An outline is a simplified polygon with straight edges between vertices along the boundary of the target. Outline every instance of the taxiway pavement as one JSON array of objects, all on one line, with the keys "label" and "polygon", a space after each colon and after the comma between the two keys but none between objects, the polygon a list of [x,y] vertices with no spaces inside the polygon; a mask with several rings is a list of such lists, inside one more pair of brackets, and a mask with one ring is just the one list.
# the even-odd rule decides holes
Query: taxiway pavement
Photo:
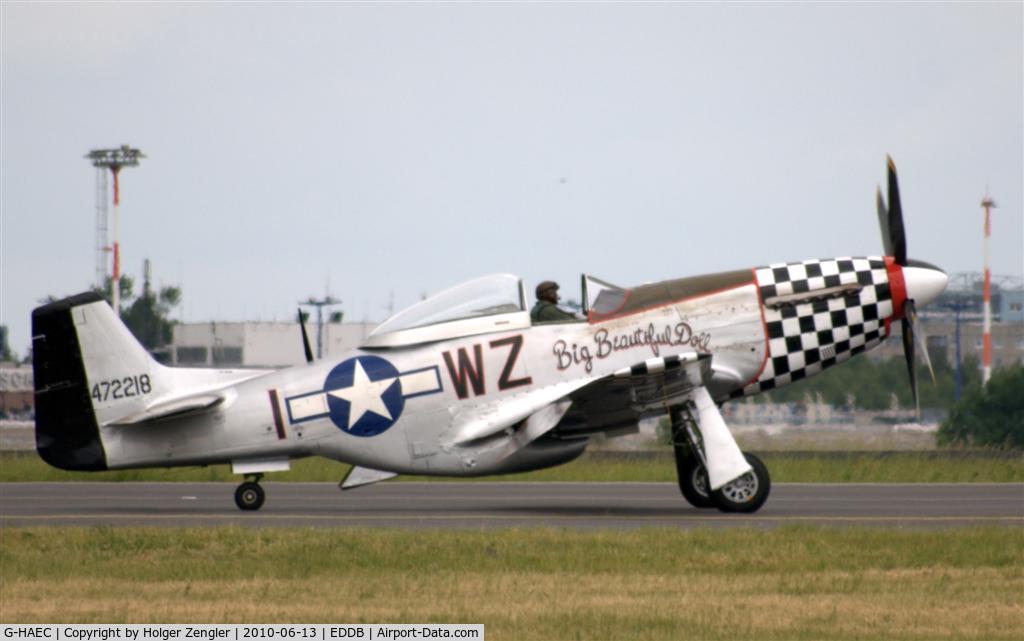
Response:
[{"label": "taxiway pavement", "polygon": [[776,484],[766,505],[757,514],[727,514],[714,510],[697,510],[686,503],[673,483],[388,482],[344,492],[331,483],[264,483],[267,501],[259,512],[240,512],[233,503],[234,485],[222,483],[123,483],[0,483],[0,524],[8,526],[58,525],[175,526],[243,525],[264,527],[343,526],[410,528],[473,528],[542,526],[586,529],[654,526],[683,527],[771,527],[789,524],[931,528],[986,525],[1024,526],[1024,484]]}]

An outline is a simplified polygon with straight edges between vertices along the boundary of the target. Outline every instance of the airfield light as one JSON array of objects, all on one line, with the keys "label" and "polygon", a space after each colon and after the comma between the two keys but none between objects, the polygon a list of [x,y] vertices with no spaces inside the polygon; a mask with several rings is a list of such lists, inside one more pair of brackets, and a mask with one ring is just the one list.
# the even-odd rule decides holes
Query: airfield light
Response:
[{"label": "airfield light", "polygon": [[[97,269],[96,267],[97,286],[102,287],[105,280],[105,255],[108,251],[112,253],[112,306],[116,314],[120,316],[120,294],[119,290],[120,272],[119,229],[120,216],[119,173],[122,167],[138,166],[139,160],[146,157],[138,150],[123,144],[120,148],[91,150],[85,157],[98,169],[97,182],[96,241]],[[107,246],[107,185],[105,172],[108,168],[113,178],[113,245]]]}]

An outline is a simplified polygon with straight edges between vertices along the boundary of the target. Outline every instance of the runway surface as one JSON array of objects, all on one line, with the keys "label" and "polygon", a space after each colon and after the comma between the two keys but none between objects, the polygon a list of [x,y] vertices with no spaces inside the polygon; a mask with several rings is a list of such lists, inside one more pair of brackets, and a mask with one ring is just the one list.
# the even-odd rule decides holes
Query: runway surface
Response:
[{"label": "runway surface", "polygon": [[217,525],[430,528],[470,528],[543,526],[585,529],[653,526],[692,527],[770,527],[788,524],[930,528],[981,525],[1024,526],[1024,484],[776,484],[766,505],[754,515],[727,514],[714,510],[697,510],[685,503],[674,483],[443,483],[388,482],[345,492],[328,483],[264,483],[268,500],[259,512],[240,512],[233,503],[234,484],[215,483],[0,483],[0,525],[208,526]]}]

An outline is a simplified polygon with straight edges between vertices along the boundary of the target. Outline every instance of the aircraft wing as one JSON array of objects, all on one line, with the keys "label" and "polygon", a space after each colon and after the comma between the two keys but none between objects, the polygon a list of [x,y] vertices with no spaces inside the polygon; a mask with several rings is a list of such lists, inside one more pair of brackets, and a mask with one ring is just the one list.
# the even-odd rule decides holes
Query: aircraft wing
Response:
[{"label": "aircraft wing", "polygon": [[[689,400],[689,394],[710,377],[710,355],[687,354],[647,360],[603,378],[567,381],[486,406],[476,406],[454,417],[453,444],[464,445],[490,438],[502,432],[510,432],[520,444],[531,441],[556,427],[564,435],[611,431],[625,427],[634,427],[643,416]],[[526,431],[532,437],[525,441]]]},{"label": "aircraft wing", "polygon": [[557,429],[563,434],[605,432],[634,427],[646,415],[667,411],[669,407],[690,401],[694,390],[709,383],[712,375],[710,354],[684,354],[673,356],[653,358],[622,369],[609,376],[597,380],[574,391],[570,396],[573,404]]},{"label": "aircraft wing", "polygon": [[730,432],[707,388],[712,379],[711,356],[706,354],[684,354],[651,359],[622,370],[579,389],[570,395],[573,404],[557,427],[557,433],[567,436],[597,432],[610,432],[627,427],[631,429],[646,415],[669,412],[670,408],[682,406],[686,417],[682,426],[688,430],[708,473],[710,487],[714,491],[752,470]]},{"label": "aircraft wing", "polygon": [[488,406],[471,408],[463,415],[454,416],[453,444],[459,446],[483,446],[496,437],[500,458],[507,458],[533,441],[548,433],[567,438],[600,432],[611,433],[624,429],[635,430],[639,420],[646,416],[669,412],[670,408],[683,406],[688,419],[686,423],[707,470],[711,489],[716,490],[751,470],[707,389],[713,375],[710,355],[692,353],[648,359],[598,379],[582,379],[564,382]]},{"label": "aircraft wing", "polygon": [[[507,430],[520,431],[530,428],[530,432],[535,434],[534,439],[555,426],[565,413],[569,406],[565,401],[573,391],[589,383],[588,378],[574,381],[567,381],[533,391],[513,399],[507,399],[485,406],[472,407],[453,417],[454,435],[453,442],[457,445],[465,445],[487,439]],[[537,427],[539,421],[544,423],[544,430]],[[552,412],[551,407],[559,408]]]}]

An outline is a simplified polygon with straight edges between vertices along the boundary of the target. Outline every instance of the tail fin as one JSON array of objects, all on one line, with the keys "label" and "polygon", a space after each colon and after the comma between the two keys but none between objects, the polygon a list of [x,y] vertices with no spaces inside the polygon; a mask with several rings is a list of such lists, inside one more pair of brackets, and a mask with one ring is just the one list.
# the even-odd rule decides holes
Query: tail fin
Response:
[{"label": "tail fin", "polygon": [[93,408],[86,372],[86,365],[73,318],[75,310],[105,304],[99,295],[89,292],[47,304],[34,310],[32,314],[33,358],[37,450],[45,461],[58,468],[72,470],[107,470],[106,457],[99,435],[98,422]]},{"label": "tail fin", "polygon": [[36,433],[37,450],[42,458],[55,467],[72,470],[106,470],[110,463],[102,435],[102,427],[124,417],[143,414],[150,403],[166,394],[172,383],[162,372],[165,368],[157,363],[135,338],[102,297],[92,291],[50,303],[33,311],[33,364],[35,381]]},{"label": "tail fin", "polygon": [[88,292],[50,303],[33,311],[33,364],[35,380],[36,434],[37,449],[43,459],[56,467],[72,470],[101,470],[118,464],[105,449],[103,436],[107,429],[147,424],[171,417],[214,409],[227,398],[226,389],[243,381],[265,374],[267,370],[214,370],[165,367],[156,362],[98,294]]}]

